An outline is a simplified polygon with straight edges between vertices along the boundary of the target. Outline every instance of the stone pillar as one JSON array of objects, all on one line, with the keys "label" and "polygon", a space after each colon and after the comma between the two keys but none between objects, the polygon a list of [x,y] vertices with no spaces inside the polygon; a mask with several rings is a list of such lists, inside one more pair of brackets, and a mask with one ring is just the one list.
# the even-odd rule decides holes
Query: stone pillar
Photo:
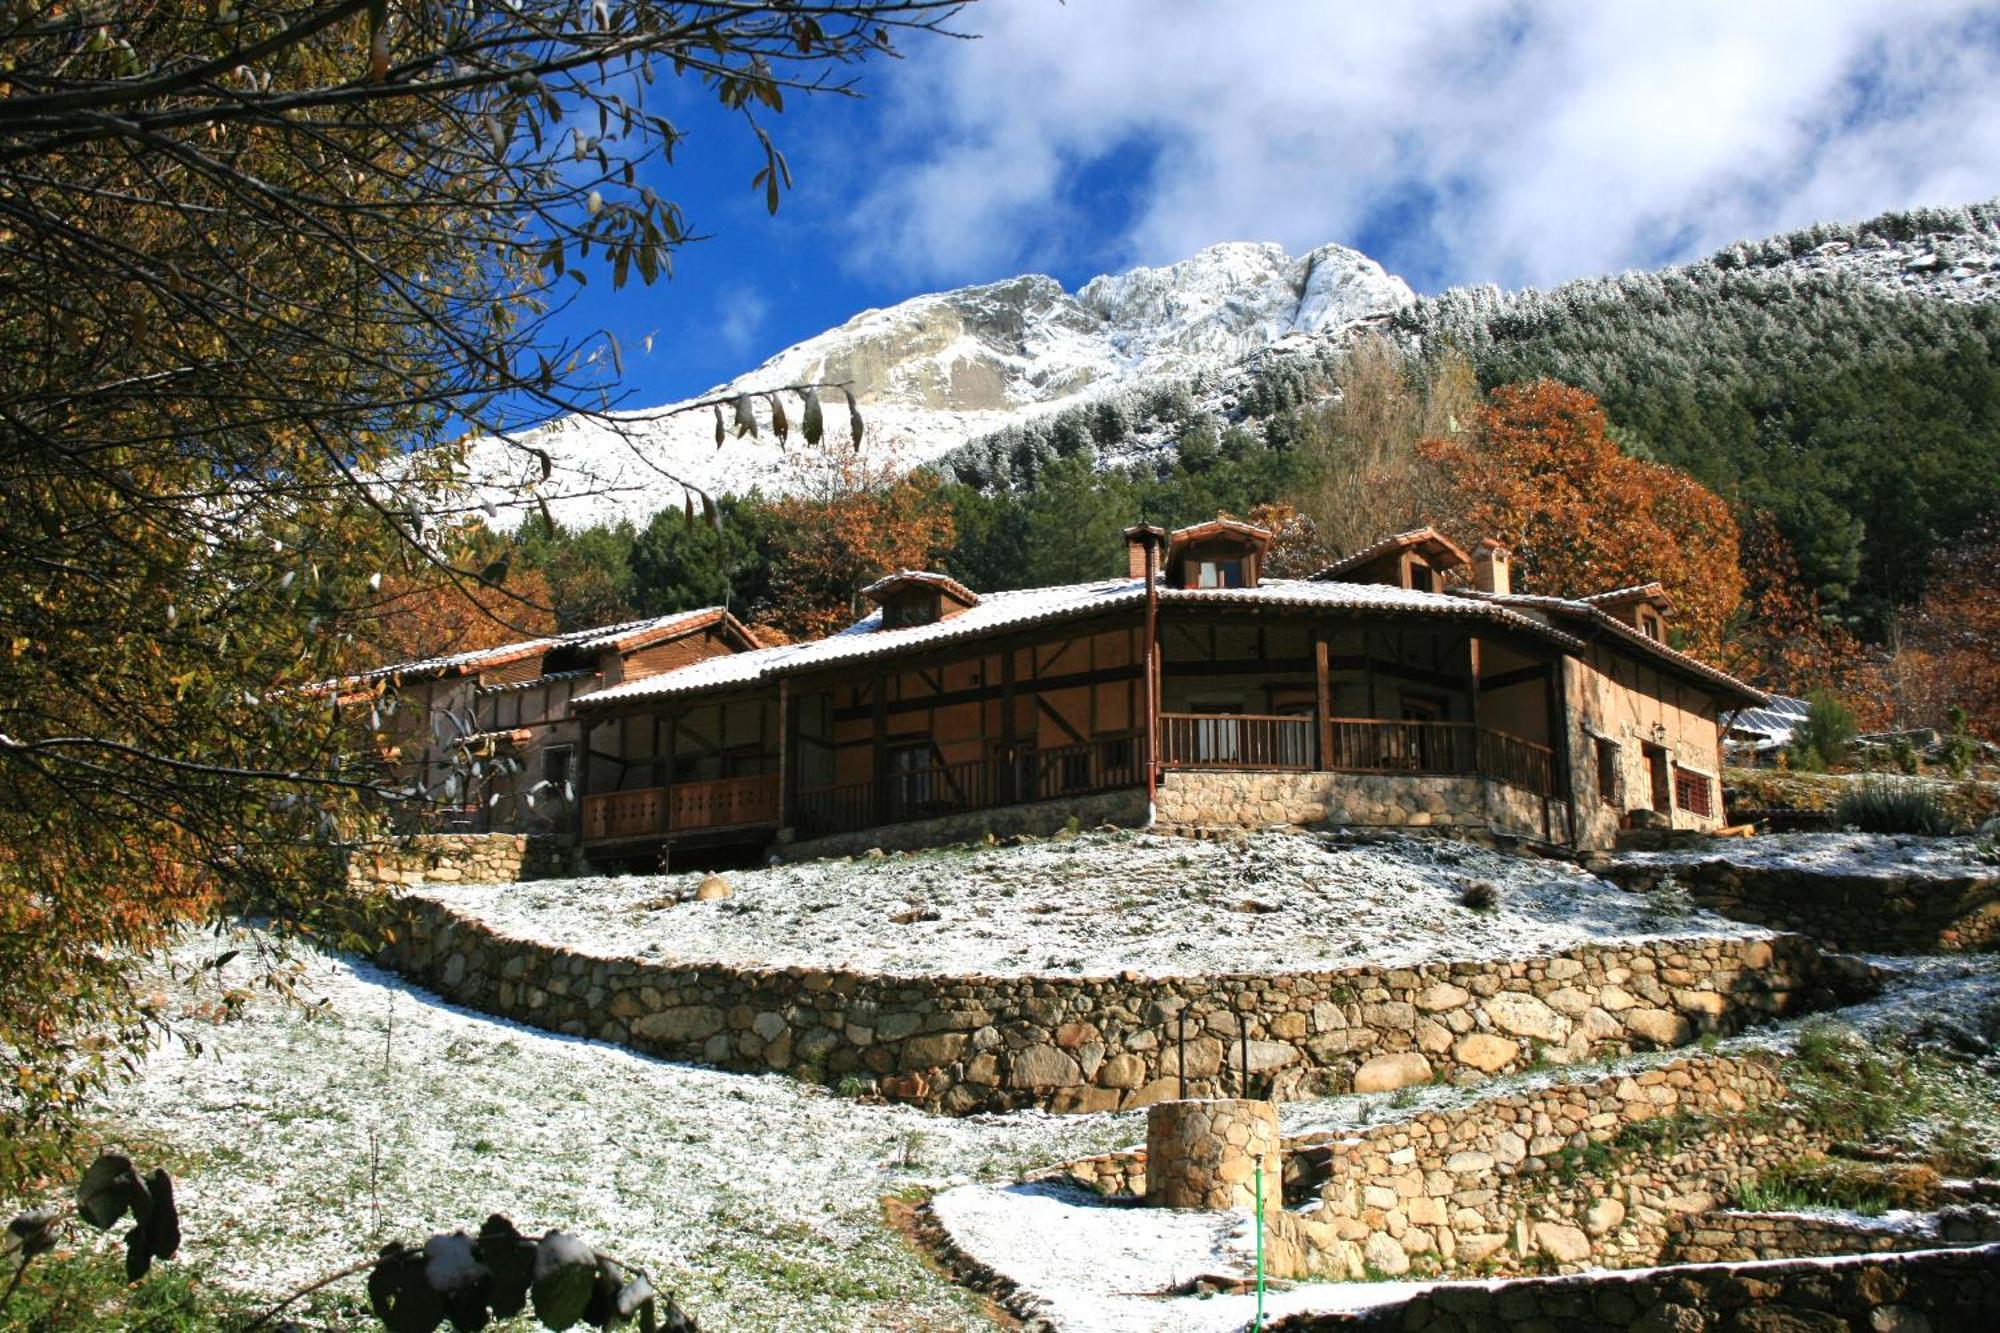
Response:
[{"label": "stone pillar", "polygon": [[1155,1103],[1149,1108],[1148,1119],[1145,1203],[1149,1206],[1215,1210],[1254,1209],[1257,1177],[1261,1170],[1265,1215],[1276,1215],[1282,1208],[1282,1162],[1276,1105],[1269,1101],[1233,1099],[1194,1099]]}]

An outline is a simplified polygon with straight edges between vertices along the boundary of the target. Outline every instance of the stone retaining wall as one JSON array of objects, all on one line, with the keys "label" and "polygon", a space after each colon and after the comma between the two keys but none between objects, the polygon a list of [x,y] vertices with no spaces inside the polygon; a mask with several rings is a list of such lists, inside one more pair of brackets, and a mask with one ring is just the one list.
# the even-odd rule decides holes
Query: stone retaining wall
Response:
[{"label": "stone retaining wall", "polygon": [[1893,1222],[1845,1215],[1719,1210],[1678,1220],[1661,1257],[1673,1262],[1737,1262],[1818,1255],[1894,1252],[2000,1241],[2000,1211],[1983,1207],[1955,1207],[1927,1217],[1897,1219]]},{"label": "stone retaining wall", "polygon": [[1644,1072],[1539,1089],[1418,1116],[1348,1137],[1293,1141],[1293,1161],[1308,1169],[1317,1204],[1288,1210],[1272,1251],[1280,1272],[1350,1278],[1376,1274],[1532,1271],[1593,1265],[1624,1267],[1656,1262],[1668,1246],[1676,1216],[1707,1213],[1745,1181],[1821,1146],[1790,1119],[1745,1116],[1780,1102],[1785,1089],[1770,1065],[1759,1058],[1682,1059]]},{"label": "stone retaining wall", "polygon": [[1808,931],[1833,947],[1864,952],[1927,953],[1942,951],[1989,951],[2000,947],[2000,870],[1957,876],[1852,876],[1739,865],[1719,859],[1665,864],[1613,862],[1597,873],[1631,890],[1655,891],[1670,879],[1700,905],[1739,920],[1780,929]]},{"label": "stone retaining wall", "polygon": [[[1800,936],[1587,946],[1547,959],[1426,964],[1417,968],[1195,977],[896,977],[852,972],[673,964],[576,954],[556,946],[503,937],[433,901],[409,894],[398,899],[400,929],[380,960],[456,1002],[551,1030],[623,1043],[654,1054],[743,1070],[783,1070],[814,1081],[870,1078],[882,1096],[952,1113],[1039,1106],[1065,1112],[1134,1107],[1182,1095],[1202,1097],[1239,1094],[1242,1039],[1247,1029],[1252,1095],[1296,1096],[1308,1091],[1376,1091],[1437,1080],[1468,1080],[1529,1065],[1672,1045],[1820,1005],[1856,982],[1853,972]],[[1177,1039],[1183,1010],[1187,1013],[1185,1065]]]},{"label": "stone retaining wall", "polygon": [[1295,1315],[1269,1324],[1274,1333],[1333,1333],[1337,1330],[1375,1329],[1414,1333],[1461,1333],[1469,1329],[1532,1329],[1540,1333],[1598,1333],[1606,1329],[1647,1330],[1651,1333],[1839,1333],[1843,1330],[1875,1330],[1879,1333],[1980,1333],[2000,1327],[2000,1245],[1977,1248],[1740,1266],[1678,1266],[1630,1275],[1602,1275],[1443,1287],[1357,1314]]},{"label": "stone retaining wall", "polygon": [[1209,1099],[1167,1101],[1149,1108],[1144,1196],[1148,1206],[1223,1211],[1240,1208],[1254,1213],[1260,1206],[1266,1216],[1275,1216],[1282,1207],[1281,1149],[1276,1104],[1262,1100]]},{"label": "stone retaining wall", "polygon": [[1086,829],[1108,824],[1124,827],[1144,827],[1147,813],[1143,789],[1131,789],[1050,801],[1001,807],[782,844],[775,850],[788,861],[856,855],[871,849],[906,850],[976,842],[986,837],[1049,836],[1071,825]]},{"label": "stone retaining wall", "polygon": [[1191,827],[1264,827],[1280,824],[1310,828],[1359,827],[1437,828],[1499,834],[1561,843],[1567,841],[1566,808],[1561,801],[1548,802],[1548,826],[1543,828],[1543,800],[1517,788],[1476,777],[1308,772],[1258,772],[1178,770],[1164,774],[1157,795],[1158,817],[1162,824]]},{"label": "stone retaining wall", "polygon": [[362,889],[396,889],[428,883],[500,884],[567,874],[569,852],[565,841],[557,837],[514,834],[422,834],[359,845],[347,851],[346,870],[348,885]]}]

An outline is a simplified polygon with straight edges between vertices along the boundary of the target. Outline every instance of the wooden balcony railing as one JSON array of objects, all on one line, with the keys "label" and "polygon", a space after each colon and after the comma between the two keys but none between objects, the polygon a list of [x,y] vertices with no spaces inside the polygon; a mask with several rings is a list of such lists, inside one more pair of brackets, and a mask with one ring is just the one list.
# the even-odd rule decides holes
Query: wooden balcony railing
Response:
[{"label": "wooden balcony railing", "polygon": [[1500,731],[1476,727],[1472,723],[1338,718],[1330,720],[1331,753],[1319,756],[1316,720],[1312,717],[1212,714],[1161,714],[1161,758],[1165,767],[1301,771],[1315,769],[1340,772],[1484,776],[1541,796],[1554,795],[1552,750]]},{"label": "wooden balcony railing", "polygon": [[674,784],[667,788],[651,788],[586,795],[582,800],[583,836],[586,843],[777,823],[779,815],[779,787],[776,773],[744,777]]},{"label": "wooden balcony railing", "polygon": [[1234,714],[1160,714],[1162,764],[1172,767],[1310,771],[1315,765],[1315,720],[1311,717]]},{"label": "wooden balcony railing", "polygon": [[894,771],[880,780],[834,785],[798,793],[796,815],[799,837],[810,838],[1021,803],[1064,798],[1135,786],[1141,781],[1137,739],[1123,734],[1060,747]]}]

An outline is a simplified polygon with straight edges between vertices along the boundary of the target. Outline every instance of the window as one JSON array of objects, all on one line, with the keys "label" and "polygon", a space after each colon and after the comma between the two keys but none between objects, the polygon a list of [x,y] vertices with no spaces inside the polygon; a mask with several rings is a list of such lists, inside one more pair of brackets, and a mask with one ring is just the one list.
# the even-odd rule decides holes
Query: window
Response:
[{"label": "window", "polygon": [[1409,587],[1414,590],[1429,592],[1435,591],[1434,571],[1427,565],[1419,562],[1412,562],[1409,569]]},{"label": "window", "polygon": [[1194,560],[1189,562],[1187,586],[1198,588],[1239,588],[1245,584],[1242,558],[1221,559]]},{"label": "window", "polygon": [[1709,817],[1713,814],[1712,785],[1708,776],[1675,766],[1674,773],[1675,804],[1683,810],[1701,817]]},{"label": "window", "polygon": [[1595,754],[1597,766],[1597,790],[1601,802],[1614,807],[1618,799],[1618,747],[1616,743],[1600,738],[1595,738]]},{"label": "window", "polygon": [[546,747],[542,752],[542,778],[550,785],[543,791],[556,800],[569,800],[569,786],[571,779],[573,748],[568,745]]},{"label": "window", "polygon": [[1641,612],[1639,618],[1640,626],[1646,636],[1655,641],[1663,641],[1662,623],[1659,616],[1650,612]]},{"label": "window", "polygon": [[923,625],[936,622],[940,615],[939,597],[935,594],[918,593],[897,598],[886,604],[883,608],[881,625],[884,629]]}]

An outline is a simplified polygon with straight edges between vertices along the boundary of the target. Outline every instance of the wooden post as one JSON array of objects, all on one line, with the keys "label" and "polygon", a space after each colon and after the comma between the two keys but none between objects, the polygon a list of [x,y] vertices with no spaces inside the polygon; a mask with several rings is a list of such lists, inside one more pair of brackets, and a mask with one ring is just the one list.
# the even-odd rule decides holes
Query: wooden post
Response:
[{"label": "wooden post", "polygon": [[1469,698],[1469,717],[1472,727],[1472,772],[1483,779],[1487,776],[1484,772],[1480,690],[1481,660],[1481,644],[1475,634],[1467,637],[1467,655]]},{"label": "wooden post", "polygon": [[1333,745],[1332,697],[1329,663],[1330,653],[1325,631],[1322,627],[1314,630],[1317,725],[1317,769],[1326,770],[1331,768],[1334,756]]},{"label": "wooden post", "polygon": [[580,724],[580,742],[576,757],[576,765],[571,777],[571,783],[574,793],[572,820],[576,842],[579,848],[584,844],[584,810],[586,797],[589,793],[589,778],[591,767],[591,737],[595,722],[590,719],[583,719]]},{"label": "wooden post", "polygon": [[1157,637],[1158,628],[1157,545],[1151,532],[1145,535],[1145,621],[1143,649],[1144,702],[1146,717],[1146,795],[1149,823],[1155,810],[1159,772],[1159,693]]},{"label": "wooden post", "polygon": [[791,828],[793,820],[796,800],[796,751],[797,735],[796,716],[789,690],[789,677],[780,677],[778,684],[778,825],[780,829]]},{"label": "wooden post", "polygon": [[879,674],[874,677],[871,685],[872,699],[872,726],[871,771],[873,780],[872,799],[872,822],[878,826],[890,823],[889,804],[889,775],[887,769],[887,676]]}]

